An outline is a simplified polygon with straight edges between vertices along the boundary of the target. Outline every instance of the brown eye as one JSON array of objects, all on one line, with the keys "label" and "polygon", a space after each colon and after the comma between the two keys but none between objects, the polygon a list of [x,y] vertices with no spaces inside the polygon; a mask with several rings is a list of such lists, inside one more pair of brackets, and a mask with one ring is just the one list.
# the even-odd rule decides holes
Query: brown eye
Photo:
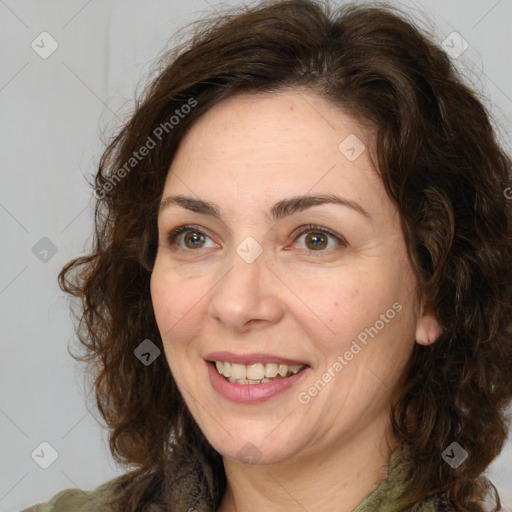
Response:
[{"label": "brown eye", "polygon": [[[323,228],[313,225],[309,225],[302,229],[295,238],[297,240],[304,237],[305,250],[309,252],[326,252],[325,249],[329,250],[337,247],[345,247],[349,244],[340,236],[338,236],[331,232]],[[327,247],[329,244],[330,239],[334,240],[334,246]]]},{"label": "brown eye", "polygon": [[183,226],[180,226],[172,231],[168,236],[167,239],[169,245],[177,247],[178,249],[193,250],[202,249],[210,238],[210,237],[205,234],[194,226],[187,225]]},{"label": "brown eye", "polygon": [[328,240],[327,242],[327,238],[324,234],[317,232],[312,232],[308,234],[305,239],[305,242],[308,248],[314,250],[323,249],[327,246]]},{"label": "brown eye", "polygon": [[185,245],[189,248],[194,249],[203,245],[205,238],[203,234],[194,231],[190,231],[185,233],[184,239]]}]

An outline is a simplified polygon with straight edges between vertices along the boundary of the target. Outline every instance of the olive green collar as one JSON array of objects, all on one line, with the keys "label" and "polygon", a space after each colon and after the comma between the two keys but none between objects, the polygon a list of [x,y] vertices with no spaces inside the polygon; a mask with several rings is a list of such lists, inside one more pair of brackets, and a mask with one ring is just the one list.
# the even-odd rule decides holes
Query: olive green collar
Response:
[{"label": "olive green collar", "polygon": [[438,510],[436,506],[435,497],[419,502],[414,502],[409,499],[405,499],[403,496],[409,476],[410,462],[410,454],[407,446],[401,445],[395,449],[390,458],[387,478],[378,483],[374,484],[368,493],[352,512],[400,512],[410,510],[417,512],[434,512]]},{"label": "olive green collar", "polygon": [[[197,449],[191,450],[181,446],[170,458],[161,482],[157,485],[158,491],[148,499],[152,502],[145,504],[152,510],[171,510],[175,512],[188,512],[193,509],[199,512],[214,512],[215,497],[219,490],[215,491],[215,475],[221,468],[214,469]],[[418,502],[404,499],[403,495],[409,476],[409,471],[411,466],[409,450],[401,445],[391,455],[386,478],[372,487],[364,498],[352,512],[436,512],[442,508],[441,500],[435,495]],[[116,486],[116,479],[105,483],[92,491],[84,491],[76,489],[67,489],[54,496],[49,502],[26,509],[24,512],[94,512],[119,510],[116,505],[117,499],[114,490]]]}]

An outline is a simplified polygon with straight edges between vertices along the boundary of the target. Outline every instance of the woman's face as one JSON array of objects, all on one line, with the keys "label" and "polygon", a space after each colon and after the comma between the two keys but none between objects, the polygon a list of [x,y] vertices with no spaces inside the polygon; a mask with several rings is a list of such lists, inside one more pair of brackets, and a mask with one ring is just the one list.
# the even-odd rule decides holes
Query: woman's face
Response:
[{"label": "woman's face", "polygon": [[[252,463],[276,463],[296,456],[329,453],[334,447],[373,433],[379,436],[386,427],[392,393],[415,343],[435,339],[435,324],[416,301],[416,283],[409,265],[397,210],[387,196],[383,184],[370,165],[367,138],[360,125],[331,104],[313,94],[292,90],[268,95],[239,95],[216,105],[195,123],[182,141],[168,173],[159,218],[159,247],[151,282],[153,305],[171,372],[195,420],[212,445],[224,456]],[[214,360],[219,361],[220,370],[238,381],[244,378],[254,383],[232,383],[215,368]],[[307,365],[292,377],[279,378],[275,372],[295,371]],[[187,229],[171,237],[171,231],[187,225]]]}]

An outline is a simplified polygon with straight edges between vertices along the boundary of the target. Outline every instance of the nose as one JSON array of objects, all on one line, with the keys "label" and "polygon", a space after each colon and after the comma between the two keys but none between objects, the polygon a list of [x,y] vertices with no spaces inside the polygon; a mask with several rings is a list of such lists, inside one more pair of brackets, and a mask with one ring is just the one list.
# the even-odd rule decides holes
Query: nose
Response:
[{"label": "nose", "polygon": [[270,268],[264,252],[255,260],[249,263],[240,256],[237,252],[233,251],[228,267],[214,287],[208,308],[208,315],[226,329],[238,332],[243,332],[256,326],[263,328],[277,322],[282,318],[284,311],[282,302],[279,298],[279,285],[282,284]]}]

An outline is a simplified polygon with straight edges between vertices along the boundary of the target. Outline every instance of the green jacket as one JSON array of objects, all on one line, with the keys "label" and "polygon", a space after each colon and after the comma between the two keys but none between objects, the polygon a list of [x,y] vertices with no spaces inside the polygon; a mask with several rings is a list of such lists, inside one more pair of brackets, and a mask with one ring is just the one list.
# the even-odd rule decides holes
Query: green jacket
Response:
[{"label": "green jacket", "polygon": [[[411,503],[400,498],[405,485],[409,466],[408,461],[408,452],[402,447],[393,452],[389,464],[387,478],[374,485],[353,512],[424,512],[455,511],[441,495],[434,495],[418,503]],[[90,491],[84,491],[76,489],[67,489],[57,494],[48,502],[30,507],[21,512],[110,512],[114,509],[108,505],[111,491],[111,480]],[[194,467],[184,468],[180,465],[186,478],[177,478],[179,490],[173,486],[172,493],[172,512],[188,512],[193,509],[199,512],[214,512],[211,507],[206,504],[210,502],[204,495],[204,478],[196,475],[200,472]],[[202,466],[202,476],[209,480],[212,474]],[[163,511],[167,509],[154,506],[155,508],[150,507],[146,510]]]}]

